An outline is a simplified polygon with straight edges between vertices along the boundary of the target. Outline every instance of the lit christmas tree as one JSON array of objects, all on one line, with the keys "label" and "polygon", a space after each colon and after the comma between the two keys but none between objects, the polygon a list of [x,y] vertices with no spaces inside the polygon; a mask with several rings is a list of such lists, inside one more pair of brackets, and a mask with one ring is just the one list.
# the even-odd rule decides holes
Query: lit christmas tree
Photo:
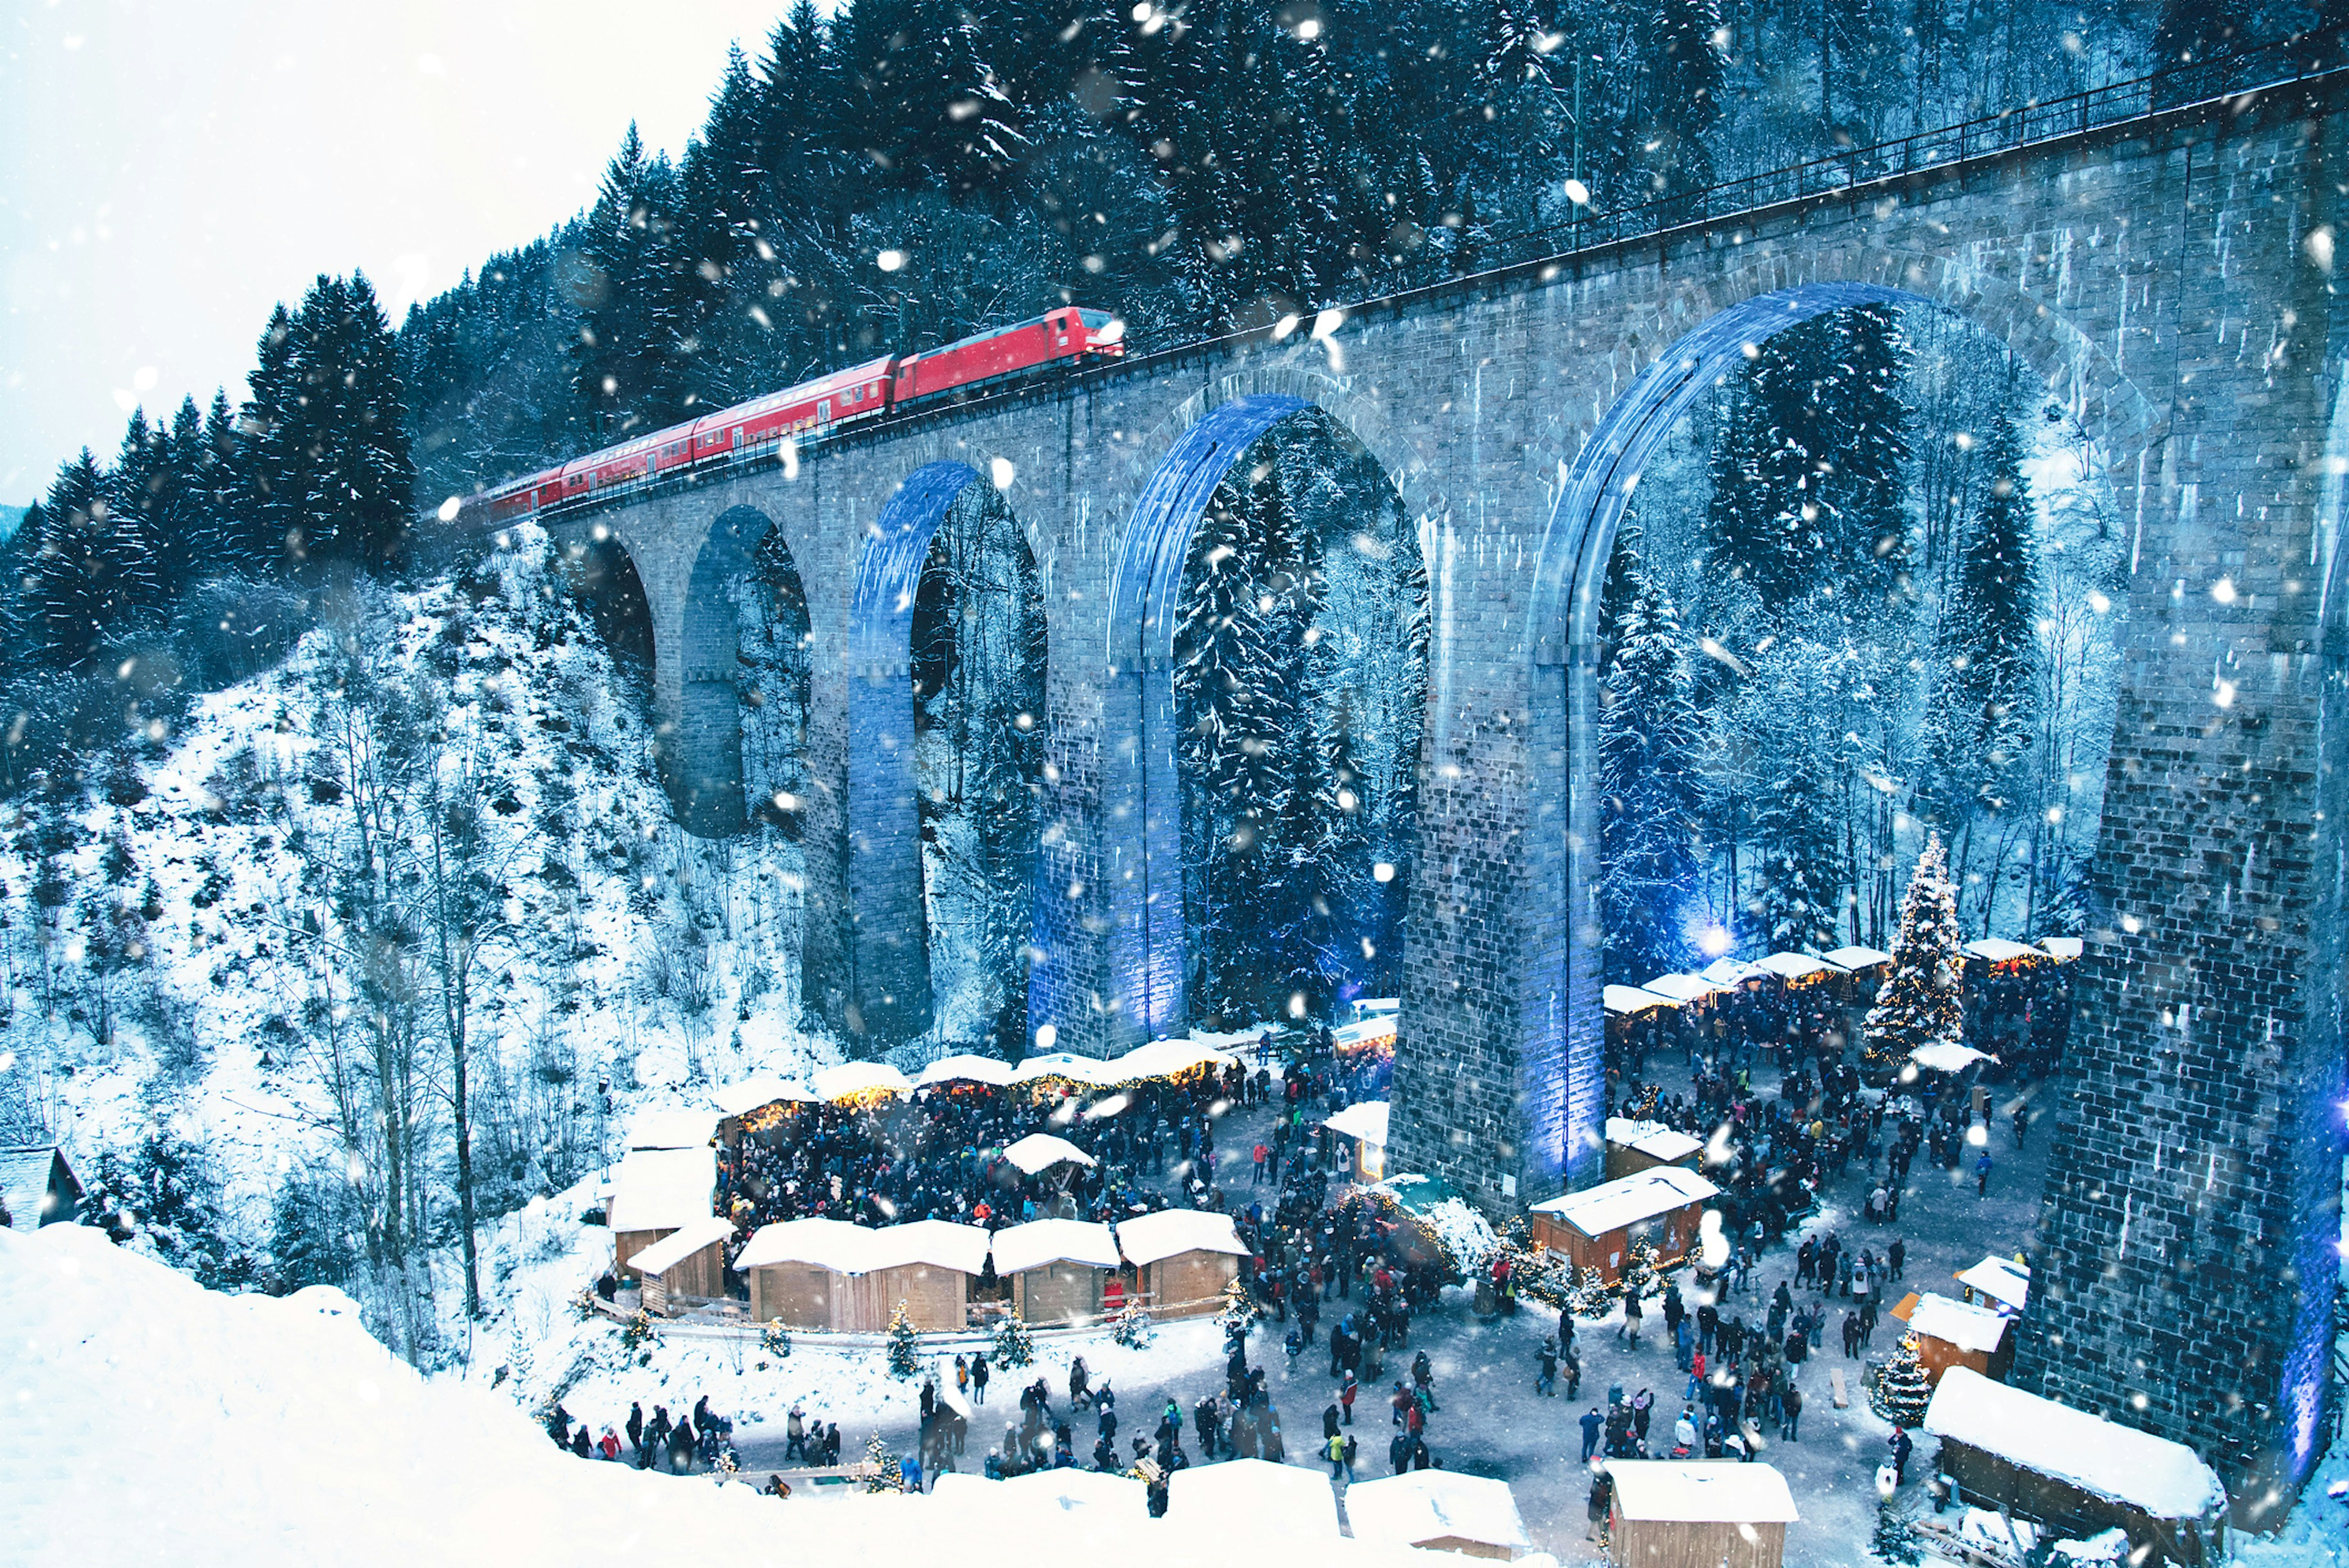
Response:
[{"label": "lit christmas tree", "polygon": [[1217,1316],[1227,1339],[1246,1336],[1259,1315],[1248,1285],[1236,1277],[1226,1283],[1223,1292],[1224,1305]]},{"label": "lit christmas tree", "polygon": [[897,1380],[907,1380],[917,1375],[920,1369],[919,1344],[917,1336],[906,1315],[906,1304],[902,1299],[894,1311],[887,1331],[887,1364],[890,1376]]},{"label": "lit christmas tree", "polygon": [[1882,1418],[1911,1429],[1922,1423],[1932,1391],[1918,1355],[1914,1334],[1904,1334],[1889,1356],[1879,1367],[1870,1395],[1871,1408]]},{"label": "lit christmas tree", "polygon": [[1011,1368],[1025,1367],[1034,1360],[1032,1340],[1028,1326],[1015,1312],[999,1326],[994,1341],[994,1358],[999,1367]]},{"label": "lit christmas tree", "polygon": [[1141,1348],[1146,1346],[1154,1337],[1152,1321],[1148,1314],[1138,1301],[1129,1301],[1112,1321],[1112,1336],[1114,1343],[1128,1348]]},{"label": "lit christmas tree", "polygon": [[1598,1268],[1590,1267],[1581,1271],[1573,1290],[1571,1299],[1573,1311],[1576,1316],[1595,1318],[1607,1316],[1612,1306],[1613,1292]]},{"label": "lit christmas tree", "polygon": [[864,1480],[864,1490],[868,1492],[900,1491],[904,1491],[904,1478],[898,1460],[889,1450],[876,1431],[869,1437],[865,1453],[865,1462],[873,1468]]},{"label": "lit christmas tree", "polygon": [[1657,1289],[1659,1278],[1658,1261],[1654,1246],[1645,1242],[1635,1242],[1631,1245],[1621,1276],[1621,1292],[1627,1301],[1634,1296],[1644,1298]]},{"label": "lit christmas tree", "polygon": [[1929,839],[1907,889],[1893,951],[1892,969],[1868,1015],[1863,1035],[1863,1067],[1880,1078],[1896,1074],[1916,1048],[1938,1042],[1959,1043],[1961,1039],[1961,932],[1958,922],[1956,889],[1949,875],[1945,852],[1937,833]]}]

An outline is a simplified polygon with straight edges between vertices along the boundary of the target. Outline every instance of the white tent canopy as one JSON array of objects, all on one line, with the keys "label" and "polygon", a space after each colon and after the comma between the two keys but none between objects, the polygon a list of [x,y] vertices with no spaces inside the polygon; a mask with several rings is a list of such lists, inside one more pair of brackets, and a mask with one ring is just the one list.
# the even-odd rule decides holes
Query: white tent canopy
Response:
[{"label": "white tent canopy", "polygon": [[1799,1518],[1786,1480],[1775,1466],[1760,1462],[1734,1463],[1610,1460],[1606,1469],[1613,1482],[1616,1510],[1626,1521],[1719,1523],[1793,1523]]},{"label": "white tent canopy", "polygon": [[1675,973],[1660,975],[1648,981],[1640,988],[1676,1002],[1686,1002],[1702,1000],[1723,993],[1726,988],[1697,975]]},{"label": "white tent canopy", "polygon": [[1391,1105],[1389,1101],[1361,1101],[1326,1118],[1324,1124],[1332,1133],[1384,1147],[1388,1140]]},{"label": "white tent canopy", "polygon": [[730,1220],[714,1216],[678,1228],[667,1236],[638,1251],[629,1259],[629,1265],[646,1277],[663,1274],[709,1245],[728,1240],[734,1231]]},{"label": "white tent canopy", "polygon": [[1051,1134],[1035,1133],[1025,1136],[1005,1148],[1003,1155],[1023,1172],[1032,1175],[1061,1163],[1073,1163],[1092,1168],[1098,1163],[1094,1158],[1070,1141]]},{"label": "white tent canopy", "polygon": [[991,1240],[995,1267],[999,1276],[1006,1276],[1055,1262],[1068,1262],[1104,1268],[1117,1268],[1120,1259],[1117,1243],[1108,1224],[1056,1218],[1039,1220],[997,1231]]},{"label": "white tent canopy", "polygon": [[1585,1234],[1594,1238],[1718,1195],[1720,1189],[1711,1180],[1683,1168],[1668,1163],[1534,1205],[1534,1212],[1554,1214]]},{"label": "white tent canopy", "polygon": [[1168,1522],[1215,1532],[1219,1540],[1334,1542],[1341,1539],[1335,1496],[1326,1477],[1317,1469],[1242,1459],[1178,1470],[1169,1480]]},{"label": "white tent canopy", "polygon": [[1952,1041],[1940,1040],[1918,1047],[1910,1054],[1910,1060],[1922,1069],[1950,1074],[1961,1072],[1976,1062],[1992,1059],[1987,1053]]},{"label": "white tent canopy", "polygon": [[2023,1469],[2062,1480],[2086,1492],[2127,1505],[2157,1519],[2197,1519],[2226,1505],[2226,1494],[2216,1475],[2189,1447],[1993,1381],[1969,1367],[1953,1366],[1943,1373],[1926,1412],[1925,1432],[1982,1450]]},{"label": "white tent canopy", "polygon": [[1142,1267],[1186,1252],[1202,1251],[1247,1257],[1248,1249],[1240,1242],[1230,1216],[1207,1211],[1171,1209],[1123,1220],[1116,1227],[1116,1240],[1127,1261]]},{"label": "white tent canopy", "polygon": [[913,1086],[895,1068],[878,1062],[850,1062],[822,1069],[812,1079],[812,1089],[820,1099],[833,1101],[875,1091],[896,1095],[909,1094]]},{"label": "white tent canopy", "polygon": [[1401,1548],[1449,1538],[1518,1552],[1534,1546],[1507,1481],[1450,1470],[1427,1470],[1357,1482],[1346,1490],[1346,1511],[1354,1538]]},{"label": "white tent canopy", "polygon": [[705,1146],[688,1149],[643,1150],[631,1152],[622,1161],[614,1180],[614,1194],[606,1214],[609,1226],[616,1233],[677,1229],[710,1216],[715,1175],[711,1154]]},{"label": "white tent canopy", "polygon": [[1640,987],[1611,984],[1603,986],[1602,1007],[1608,1013],[1620,1016],[1640,1014],[1659,1008],[1679,1006],[1678,1000]]},{"label": "white tent canopy", "polygon": [[1014,1070],[1011,1065],[998,1059],[968,1054],[955,1054],[945,1057],[923,1068],[915,1081],[917,1087],[927,1087],[948,1082],[973,1082],[999,1087],[1013,1082]]}]

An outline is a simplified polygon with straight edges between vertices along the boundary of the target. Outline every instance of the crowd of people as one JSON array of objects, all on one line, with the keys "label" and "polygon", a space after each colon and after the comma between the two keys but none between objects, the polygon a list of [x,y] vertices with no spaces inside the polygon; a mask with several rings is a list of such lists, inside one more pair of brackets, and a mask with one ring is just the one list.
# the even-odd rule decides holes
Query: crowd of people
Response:
[{"label": "crowd of people", "polygon": [[[689,1415],[673,1419],[666,1407],[657,1403],[648,1419],[640,1401],[633,1402],[625,1425],[625,1450],[622,1432],[607,1423],[597,1436],[587,1422],[576,1421],[558,1399],[545,1420],[546,1431],[555,1445],[581,1458],[611,1462],[628,1462],[637,1469],[680,1475],[733,1468],[732,1421],[710,1410],[707,1395],[698,1398]],[[836,1450],[837,1429],[833,1428],[832,1439]]]}]

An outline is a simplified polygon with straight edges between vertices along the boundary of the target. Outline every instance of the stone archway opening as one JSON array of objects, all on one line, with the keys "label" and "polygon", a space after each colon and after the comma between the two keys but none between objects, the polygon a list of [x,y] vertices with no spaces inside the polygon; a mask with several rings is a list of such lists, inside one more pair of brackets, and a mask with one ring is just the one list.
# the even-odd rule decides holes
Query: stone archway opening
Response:
[{"label": "stone archway opening", "polygon": [[805,591],[790,548],[778,531],[770,530],[752,551],[749,569],[731,584],[738,619],[738,665],[742,789],[751,822],[775,830],[789,842],[800,841],[808,789],[806,746],[809,716],[812,627]]},{"label": "stone archway opening", "polygon": [[630,555],[616,536],[599,525],[584,537],[564,544],[558,552],[561,577],[568,591],[587,608],[589,622],[640,707],[649,699],[655,664],[655,629],[646,592]]}]

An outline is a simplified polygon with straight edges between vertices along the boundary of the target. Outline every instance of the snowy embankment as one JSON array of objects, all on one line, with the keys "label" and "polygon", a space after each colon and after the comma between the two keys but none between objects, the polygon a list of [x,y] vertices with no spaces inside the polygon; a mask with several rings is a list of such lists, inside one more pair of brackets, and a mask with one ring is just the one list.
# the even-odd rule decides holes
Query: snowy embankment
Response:
[{"label": "snowy embankment", "polygon": [[[459,1383],[424,1380],[364,1333],[349,1298],[322,1286],[283,1299],[216,1294],[82,1227],[59,1224],[26,1236],[0,1231],[0,1320],[7,1338],[4,1387],[15,1453],[0,1497],[0,1556],[36,1568],[107,1568],[117,1563],[169,1562],[180,1568],[500,1563],[501,1568],[658,1561],[678,1553],[817,1562],[912,1560],[946,1551],[957,1565],[1031,1568],[1040,1553],[1158,1562],[1252,1538],[1257,1520],[1154,1521],[1096,1509],[1073,1511],[989,1486],[978,1500],[895,1496],[774,1501],[745,1485],[644,1473],[562,1454],[510,1403]],[[1342,1541],[1316,1547],[1316,1562],[1406,1564],[1444,1561]]]}]

